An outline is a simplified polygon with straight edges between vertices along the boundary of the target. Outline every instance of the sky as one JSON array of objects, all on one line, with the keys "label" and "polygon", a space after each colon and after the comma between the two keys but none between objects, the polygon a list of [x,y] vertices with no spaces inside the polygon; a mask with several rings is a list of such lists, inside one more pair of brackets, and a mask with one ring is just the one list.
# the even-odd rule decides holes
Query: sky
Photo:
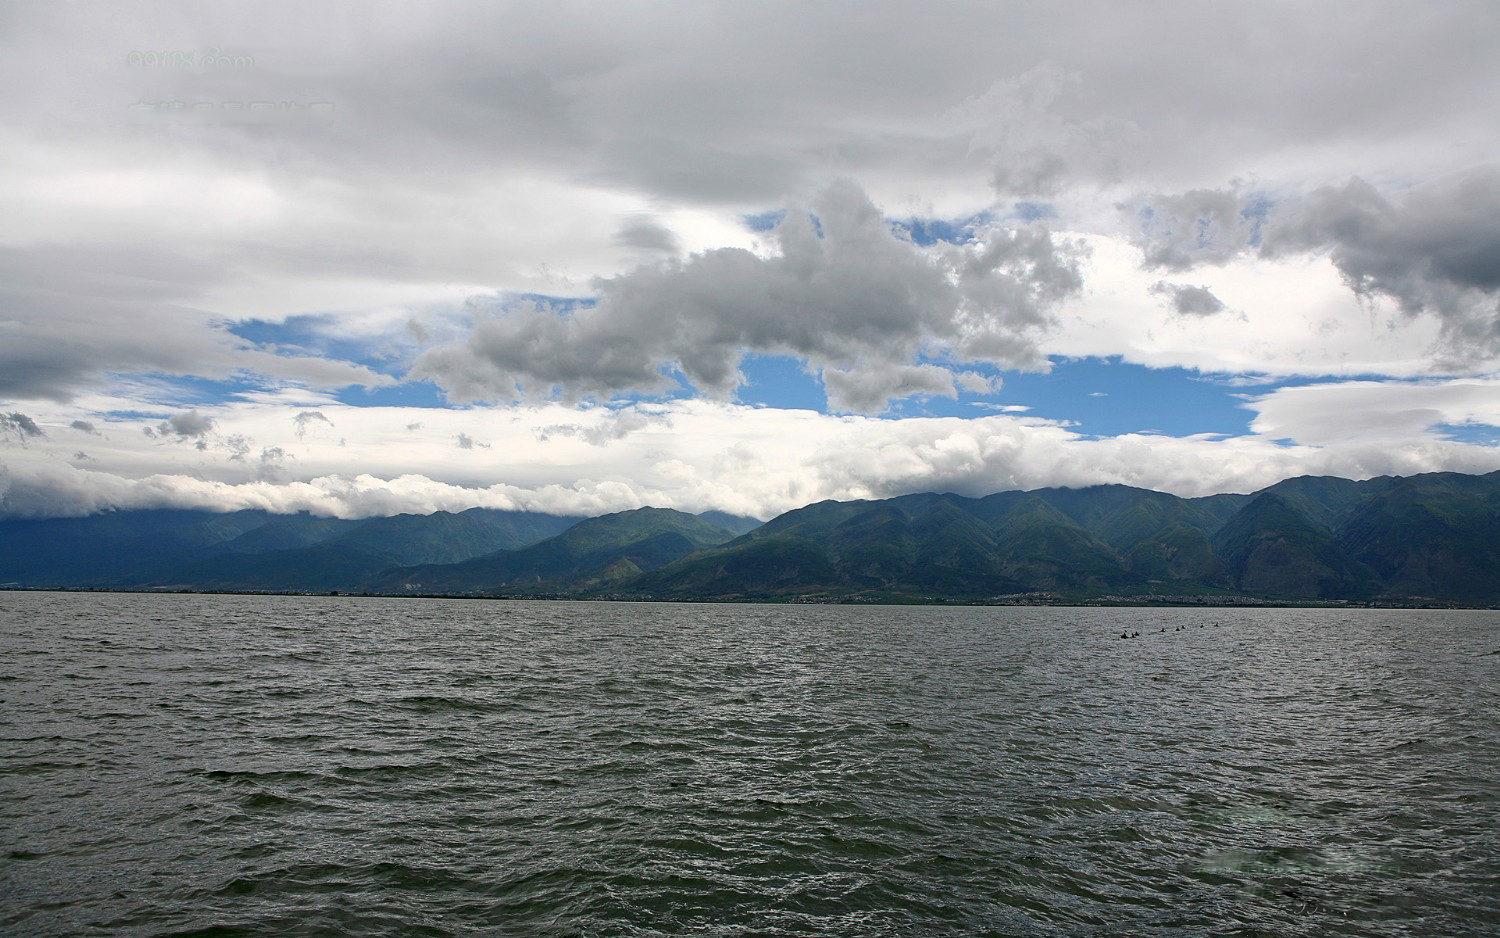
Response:
[{"label": "sky", "polygon": [[9,2],[0,10],[0,280],[0,517],[55,517],[131,508],[263,509],[351,518],[476,507],[595,514],[647,505],[768,517],[817,500],[1121,483],[1192,496],[1254,490],[1288,477],[1500,470],[1500,5],[1475,2],[981,2],[219,3]]}]

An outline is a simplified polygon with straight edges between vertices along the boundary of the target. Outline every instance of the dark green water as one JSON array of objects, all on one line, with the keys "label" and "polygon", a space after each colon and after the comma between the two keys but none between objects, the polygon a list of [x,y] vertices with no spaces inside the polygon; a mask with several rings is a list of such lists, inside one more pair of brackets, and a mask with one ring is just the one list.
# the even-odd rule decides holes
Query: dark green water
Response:
[{"label": "dark green water", "polygon": [[658,935],[1496,935],[1500,922],[1500,613],[1436,612],[786,607],[0,593],[0,931],[8,935]]}]

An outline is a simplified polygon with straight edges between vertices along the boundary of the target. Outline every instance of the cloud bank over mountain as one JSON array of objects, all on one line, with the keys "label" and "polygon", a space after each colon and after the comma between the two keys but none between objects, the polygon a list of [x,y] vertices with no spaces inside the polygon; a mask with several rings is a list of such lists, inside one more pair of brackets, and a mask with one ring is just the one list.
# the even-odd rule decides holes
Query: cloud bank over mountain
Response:
[{"label": "cloud bank over mountain", "polygon": [[163,435],[138,418],[110,422],[93,433],[40,423],[48,445],[11,443],[0,478],[0,516],[35,517],[145,507],[250,508],[348,518],[482,506],[581,515],[653,505],[695,512],[716,508],[763,519],[817,500],[883,497],[915,491],[943,491],[974,496],[1010,489],[1121,483],[1188,496],[1253,490],[1294,475],[1405,475],[1442,469],[1483,473],[1500,467],[1500,455],[1493,446],[1444,438],[1442,426],[1500,422],[1497,381],[1391,386],[1372,381],[1323,384],[1249,396],[1254,432],[1232,437],[1135,433],[1093,439],[1055,421],[1019,415],[885,419],[755,407],[704,400],[578,409],[560,402],[506,411],[502,420],[486,409],[438,410],[413,430],[407,408],[321,406],[340,434],[289,440],[275,447],[280,476],[267,477],[265,452],[271,440],[285,440],[285,412],[273,405],[242,404],[220,408],[201,436]]}]

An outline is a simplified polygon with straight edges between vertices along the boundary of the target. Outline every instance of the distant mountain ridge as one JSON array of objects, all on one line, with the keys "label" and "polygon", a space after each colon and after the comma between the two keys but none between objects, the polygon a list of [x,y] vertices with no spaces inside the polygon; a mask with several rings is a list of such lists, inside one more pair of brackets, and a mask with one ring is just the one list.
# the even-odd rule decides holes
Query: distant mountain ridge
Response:
[{"label": "distant mountain ridge", "polygon": [[514,550],[502,550],[454,564],[431,564],[390,569],[360,585],[363,590],[378,592],[468,593],[495,592],[560,593],[619,584],[706,547],[724,543],[734,538],[734,532],[696,516],[672,510],[648,507],[584,520],[557,536]]},{"label": "distant mountain ridge", "polygon": [[1285,600],[1377,600],[1490,604],[1500,602],[1500,471],[1481,476],[1447,473],[1353,481],[1331,477],[1299,477],[1254,493],[1188,499],[1121,485],[1001,493],[977,499],[953,495],[914,495],[876,501],[824,502],[794,510],[719,548],[699,552],[636,579],[625,592],[656,598],[733,600],[848,597],[983,600],[1014,594],[1047,593],[1061,598],[1240,595]]},{"label": "distant mountain ridge", "polygon": [[[499,549],[519,547],[558,534],[584,518],[478,508],[456,513],[442,512],[353,520],[319,518],[306,514],[276,515],[255,509],[225,513],[181,510],[109,511],[82,518],[0,520],[0,585],[88,587],[180,586],[185,588],[334,589],[326,582],[356,583],[391,565],[427,562],[453,562]],[[361,572],[355,576],[332,574],[327,565],[349,566],[351,561]],[[244,579],[259,569],[252,586]]]},{"label": "distant mountain ridge", "polygon": [[1483,605],[1500,603],[1500,474],[1442,473],[1354,481],[1332,477],[1298,477],[1253,493],[1187,498],[1121,485],[1003,492],[980,498],[927,493],[876,500],[815,503],[764,522],[712,512],[696,515],[650,507],[590,519],[481,509],[350,522],[255,512],[117,512],[80,519],[0,522],[0,585],[558,596],[714,600],[863,599],[875,601],[982,601],[1040,594],[1062,599],[1163,596],[1247,596],[1278,600],[1434,602]]}]

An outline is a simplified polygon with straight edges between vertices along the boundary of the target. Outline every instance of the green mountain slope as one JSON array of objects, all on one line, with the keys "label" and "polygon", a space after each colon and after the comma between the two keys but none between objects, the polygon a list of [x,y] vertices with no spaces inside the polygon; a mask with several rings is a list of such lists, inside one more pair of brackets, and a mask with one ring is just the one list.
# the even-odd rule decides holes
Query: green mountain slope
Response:
[{"label": "green mountain slope", "polygon": [[815,503],[765,522],[708,511],[700,516],[648,508],[588,520],[485,509],[349,521],[248,511],[219,514],[189,511],[107,512],[84,519],[0,520],[0,585],[413,592],[723,599],[846,597],[979,600],[1003,594],[1047,592],[1077,598],[1106,595],[1237,593],[1281,599],[1500,603],[1500,471],[1486,475],[1443,473],[1354,481],[1328,477],[1291,478],[1252,495],[1229,494],[1190,499],[1119,485],[999,493],[979,499],[930,492],[880,500]]},{"label": "green mountain slope", "polygon": [[311,547],[348,533],[365,522],[331,518],[318,518],[302,512],[297,514],[273,517],[265,523],[249,530],[220,547],[223,552],[254,554]]},{"label": "green mountain slope", "polygon": [[164,589],[298,591],[319,592],[352,590],[369,577],[391,565],[386,557],[343,545],[325,543],[293,550],[228,554],[187,561],[149,578],[144,577],[130,585]]},{"label": "green mountain slope", "polygon": [[761,526],[764,522],[752,517],[734,515],[724,511],[711,510],[699,513],[697,517],[731,533],[736,536],[745,534]]},{"label": "green mountain slope", "polygon": [[217,513],[182,510],[146,510],[107,512],[81,518],[0,520],[0,584],[46,587],[107,586],[155,574],[169,565],[216,550],[276,517],[260,511]]},{"label": "green mountain slope", "polygon": [[407,514],[370,519],[330,542],[354,550],[363,551],[386,558],[388,565],[409,565],[457,562],[501,550],[516,549],[562,533],[585,519],[581,517],[475,508],[458,513],[438,511],[428,515]]},{"label": "green mountain slope", "polygon": [[1326,531],[1298,511],[1288,500],[1274,493],[1262,493],[1228,521],[1214,536],[1213,548],[1226,565],[1235,586],[1244,591],[1271,596],[1306,599],[1363,598],[1378,592],[1378,580],[1367,567],[1345,554]]},{"label": "green mountain slope", "polygon": [[730,540],[732,533],[695,516],[668,509],[645,508],[584,520],[558,536],[516,550],[502,551],[457,563],[393,567],[367,579],[360,587],[366,591],[399,593],[406,592],[467,594],[538,593],[600,589],[657,568],[691,552]]},{"label": "green mountain slope", "polygon": [[1389,479],[1377,479],[1361,482],[1336,477],[1320,476],[1304,476],[1285,480],[1268,487],[1257,494],[1275,494],[1305,519],[1321,530],[1330,533],[1336,532],[1353,507],[1385,490]]},{"label": "green mountain slope", "polygon": [[1353,557],[1372,569],[1383,581],[1382,592],[1394,598],[1441,598],[1474,603],[1500,603],[1500,486],[1500,478],[1494,475],[1478,477],[1446,473],[1391,480],[1380,498],[1369,498],[1354,509],[1339,534],[1340,545]]},{"label": "green mountain slope", "polygon": [[259,511],[220,513],[172,510],[107,512],[84,518],[0,521],[0,582],[33,587],[175,587],[205,589],[343,589],[391,565],[459,560],[505,548],[518,547],[563,532],[581,518],[473,508],[458,514],[407,515],[359,520],[324,519],[305,514],[275,515]]},{"label": "green mountain slope", "polygon": [[1001,569],[1009,578],[1030,588],[1049,591],[1108,590],[1134,584],[1138,578],[1128,572],[1111,548],[1055,507],[1043,495],[1035,494],[1020,500],[995,521]]},{"label": "green mountain slope", "polygon": [[727,598],[770,598],[795,595],[897,594],[975,598],[1023,590],[1028,582],[1116,582],[1124,573],[1107,549],[1066,518],[1039,501],[1036,509],[1021,508],[999,529],[974,514],[974,500],[954,496],[924,494],[877,502],[821,503],[790,512],[724,547],[699,553],[630,583],[628,588],[641,594]]},{"label": "green mountain slope", "polygon": [[868,594],[976,598],[1003,593],[1043,591],[1078,596],[1111,593],[1224,591],[1288,599],[1368,599],[1378,595],[1488,601],[1500,588],[1500,474],[1444,480],[1421,477],[1404,486],[1389,478],[1360,483],[1322,476],[1288,480],[1260,494],[1188,499],[1120,485],[1000,493],[977,500],[948,495],[910,495],[882,501],[823,502],[787,513],[729,544],[684,558],[624,586],[639,595],[685,598],[772,598]]}]

